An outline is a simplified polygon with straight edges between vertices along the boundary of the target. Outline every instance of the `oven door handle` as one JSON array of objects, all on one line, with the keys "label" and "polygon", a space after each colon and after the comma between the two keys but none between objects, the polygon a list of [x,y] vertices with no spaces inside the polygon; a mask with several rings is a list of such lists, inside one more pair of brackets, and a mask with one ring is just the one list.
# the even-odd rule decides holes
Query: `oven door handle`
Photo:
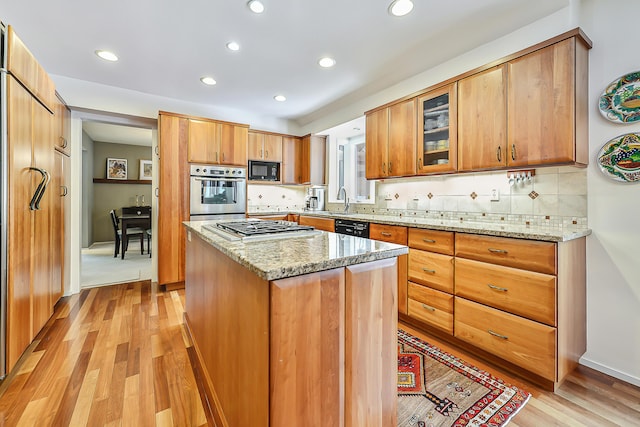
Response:
[{"label": "oven door handle", "polygon": [[195,177],[191,179],[193,179],[196,181],[224,181],[241,182],[246,180],[243,178],[234,178],[228,177],[230,178],[225,177],[215,178],[209,178]]}]

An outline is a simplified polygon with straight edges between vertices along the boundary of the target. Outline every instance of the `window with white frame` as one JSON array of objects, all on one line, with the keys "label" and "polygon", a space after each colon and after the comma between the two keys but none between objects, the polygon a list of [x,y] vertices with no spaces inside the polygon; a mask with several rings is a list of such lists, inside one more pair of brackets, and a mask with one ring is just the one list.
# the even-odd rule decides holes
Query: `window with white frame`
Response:
[{"label": "window with white frame", "polygon": [[329,163],[329,201],[335,203],[344,202],[344,196],[341,192],[339,196],[339,191],[343,186],[350,203],[358,203],[371,204],[375,203],[375,181],[367,181],[365,171],[366,157],[365,159],[366,148],[364,134],[357,135],[345,138],[329,135],[330,156]]}]

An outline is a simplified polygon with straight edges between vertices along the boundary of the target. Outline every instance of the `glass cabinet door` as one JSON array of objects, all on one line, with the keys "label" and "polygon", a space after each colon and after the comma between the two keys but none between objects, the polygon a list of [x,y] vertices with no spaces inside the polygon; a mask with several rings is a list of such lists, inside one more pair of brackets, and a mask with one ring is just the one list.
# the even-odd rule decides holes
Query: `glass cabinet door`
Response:
[{"label": "glass cabinet door", "polygon": [[439,173],[456,170],[457,158],[457,133],[456,82],[425,94],[418,98],[418,162],[417,166],[419,174]]}]

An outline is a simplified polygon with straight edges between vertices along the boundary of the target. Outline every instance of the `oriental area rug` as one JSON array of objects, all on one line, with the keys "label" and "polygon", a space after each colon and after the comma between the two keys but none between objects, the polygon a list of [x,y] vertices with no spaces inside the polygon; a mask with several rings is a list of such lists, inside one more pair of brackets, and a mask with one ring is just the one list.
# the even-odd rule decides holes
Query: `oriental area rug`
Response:
[{"label": "oriental area rug", "polygon": [[506,425],[527,402],[530,394],[499,379],[399,329],[398,334],[398,427],[496,427]]}]

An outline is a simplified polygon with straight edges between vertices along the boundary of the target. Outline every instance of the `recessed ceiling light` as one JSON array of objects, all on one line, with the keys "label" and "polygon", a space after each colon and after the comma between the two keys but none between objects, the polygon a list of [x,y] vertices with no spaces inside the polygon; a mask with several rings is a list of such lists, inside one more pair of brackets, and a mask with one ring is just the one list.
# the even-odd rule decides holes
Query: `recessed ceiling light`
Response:
[{"label": "recessed ceiling light", "polygon": [[335,59],[328,57],[324,57],[320,59],[319,59],[318,63],[321,67],[325,68],[329,68],[334,66],[336,63]]},{"label": "recessed ceiling light", "polygon": [[205,77],[201,77],[200,79],[203,84],[211,86],[216,84],[217,83],[215,79],[211,77],[207,76],[203,76]]},{"label": "recessed ceiling light", "polygon": [[250,0],[247,4],[251,11],[258,14],[262,13],[265,9],[263,4],[258,0]]},{"label": "recessed ceiling light", "polygon": [[391,15],[399,17],[404,16],[411,12],[414,6],[412,0],[394,0],[390,5],[388,10]]},{"label": "recessed ceiling light", "polygon": [[286,97],[283,95],[278,95],[274,96],[274,99],[279,102],[283,102],[286,101]]},{"label": "recessed ceiling light", "polygon": [[240,45],[236,42],[232,41],[226,44],[226,46],[229,50],[233,51],[237,51],[240,49]]},{"label": "recessed ceiling light", "polygon": [[118,61],[118,57],[112,52],[104,50],[96,50],[95,53],[96,55],[105,60],[113,62]]}]

